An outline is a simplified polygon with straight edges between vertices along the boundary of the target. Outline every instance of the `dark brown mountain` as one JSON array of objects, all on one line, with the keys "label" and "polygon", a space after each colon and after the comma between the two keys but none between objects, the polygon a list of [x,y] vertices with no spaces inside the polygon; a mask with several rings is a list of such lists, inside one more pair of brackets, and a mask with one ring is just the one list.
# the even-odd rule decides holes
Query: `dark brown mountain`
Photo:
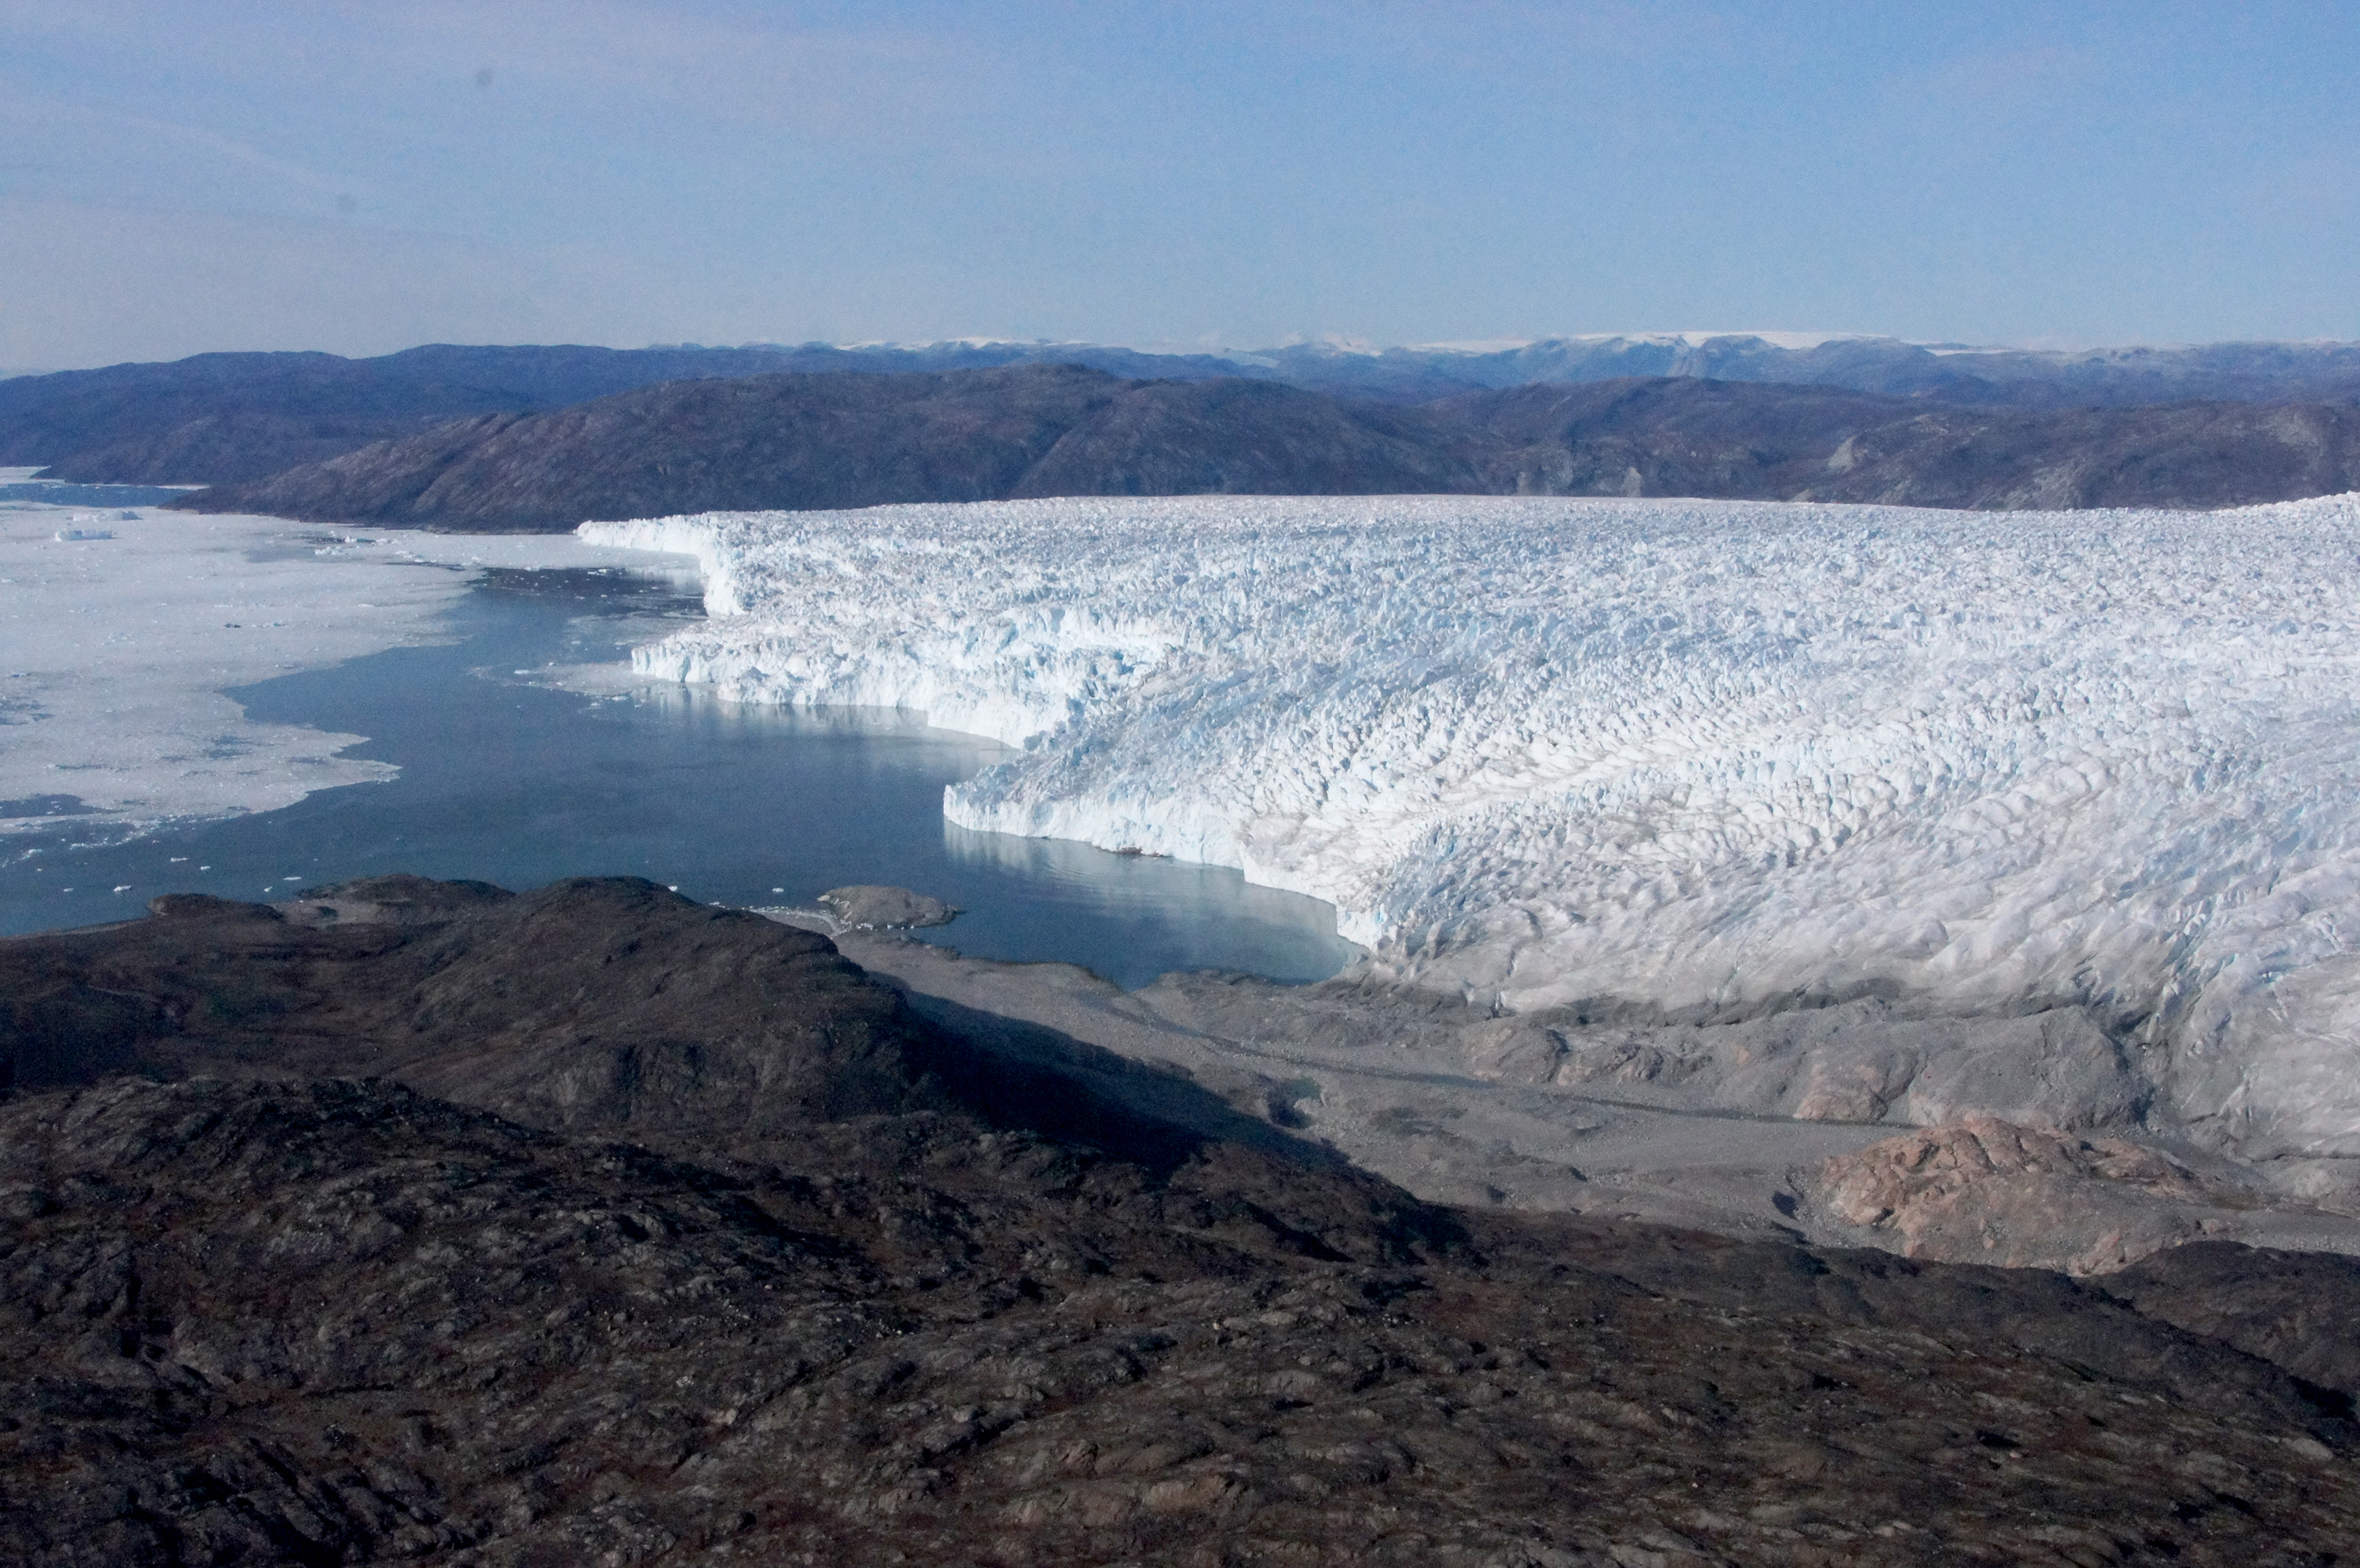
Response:
[{"label": "dark brown mountain", "polygon": [[1674,378],[1518,387],[1436,405],[1437,415],[1464,421],[1487,488],[1496,493],[1660,495],[1837,501],[1984,509],[2158,506],[2208,508],[2360,490],[2360,406],[2198,403],[2054,412],[1961,408],[1830,388]]},{"label": "dark brown mountain", "polygon": [[384,877],[269,908],[178,898],[151,920],[0,942],[0,1037],[20,1084],[0,1105],[0,1552],[26,1563],[759,1562],[1613,1564],[2037,1563],[2326,1565],[2360,1551],[2349,1375],[2348,1265],[2218,1247],[2147,1260],[2124,1286],[1619,1225],[1434,1209],[1166,1073],[1094,1062],[1087,1082],[928,1027],[815,937],[628,881],[577,881],[514,898],[487,887]]},{"label": "dark brown mountain", "polygon": [[541,415],[486,415],[243,485],[216,486],[176,504],[198,511],[249,511],[335,523],[489,530],[568,529],[581,521],[725,509],[800,509],[1032,496],[1114,495],[1521,494],[1829,500],[1979,508],[2227,506],[2360,489],[2360,407],[2208,403],[2056,412],[1966,408],[1824,387],[1666,377],[1517,387],[1413,408],[1343,401],[1265,381],[1127,382],[1079,366],[1030,366],[926,375],[791,375],[668,383]]},{"label": "dark brown mountain", "polygon": [[1405,406],[1488,389],[1648,376],[1832,387],[1981,408],[2126,408],[2196,400],[2349,405],[2360,397],[2360,343],[2270,342],[2066,352],[1931,346],[1880,338],[1836,338],[1804,348],[1742,333],[1715,336],[1551,339],[1491,350],[1392,347],[1378,354],[1318,343],[1229,354],[1168,354],[1098,344],[958,341],[916,345],[679,345],[625,351],[592,347],[432,345],[358,361],[322,354],[229,354],[0,379],[0,464],[47,464],[49,478],[113,483],[222,484],[250,480],[456,419],[549,410],[665,380],[778,373],[924,373],[1028,365],[1078,364],[1131,379],[1266,379],[1337,397]]},{"label": "dark brown mountain", "polygon": [[322,521],[464,529],[566,529],[589,517],[628,517],[717,509],[800,509],[1078,494],[1306,494],[1467,490],[1474,473],[1437,439],[1434,424],[1416,411],[1342,403],[1295,388],[1251,382],[1129,382],[1074,365],[914,375],[791,375],[668,383],[538,416],[496,416],[368,448],[248,485],[214,487],[180,504],[202,511],[256,511]]},{"label": "dark brown mountain", "polygon": [[1011,495],[1348,495],[1468,492],[1481,485],[1481,477],[1457,447],[1455,422],[1419,409],[1338,400],[1272,382],[1225,380],[1135,383],[1067,434],[1010,491]]},{"label": "dark brown mountain", "polygon": [[574,345],[507,347],[431,345],[364,360],[315,353],[212,354],[165,364],[139,364],[0,379],[0,465],[46,464],[45,476],[75,481],[171,485],[234,483],[255,479],[455,419],[560,408],[661,381],[787,372],[905,372],[989,367],[1015,363],[1082,363],[1125,375],[1181,378],[1253,373],[1229,361],[1079,345],[944,343],[919,349],[844,349],[823,345],[708,348],[694,345],[625,351]]},{"label": "dark brown mountain", "polygon": [[743,375],[778,367],[775,356],[756,353],[611,350],[590,348],[466,348],[435,345],[372,360],[349,360],[325,354],[213,354],[162,365],[131,365],[0,380],[0,464],[46,463],[49,477],[92,482],[178,484],[229,482],[255,478],[460,418],[561,407],[654,381],[707,374]]}]

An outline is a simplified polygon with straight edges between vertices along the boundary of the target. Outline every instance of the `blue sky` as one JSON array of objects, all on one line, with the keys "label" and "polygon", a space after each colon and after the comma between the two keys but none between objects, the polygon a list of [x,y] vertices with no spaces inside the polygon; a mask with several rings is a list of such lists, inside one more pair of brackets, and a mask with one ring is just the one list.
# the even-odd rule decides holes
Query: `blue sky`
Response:
[{"label": "blue sky", "polygon": [[1251,5],[664,4],[614,0],[309,4],[0,0],[0,368],[64,367],[239,347],[379,353],[422,342],[719,343],[995,336],[1242,347],[1330,332],[1386,343],[1646,329],[1839,330],[1977,342],[2124,343],[2360,335],[2360,5],[2349,4],[1539,4],[1313,0]]}]

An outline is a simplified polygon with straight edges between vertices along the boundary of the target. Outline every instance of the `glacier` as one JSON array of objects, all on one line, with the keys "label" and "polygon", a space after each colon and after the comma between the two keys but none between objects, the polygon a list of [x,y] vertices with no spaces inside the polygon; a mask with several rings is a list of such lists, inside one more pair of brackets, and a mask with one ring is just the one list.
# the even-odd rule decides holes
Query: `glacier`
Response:
[{"label": "glacier", "polygon": [[586,542],[696,556],[710,620],[636,652],[637,671],[754,702],[896,706],[1022,749],[945,796],[956,824],[1215,863],[1335,904],[1341,932],[1371,951],[1362,978],[1427,986],[1505,1012],[1710,1023],[1869,996],[1930,1017],[2006,1017],[2077,1007],[2142,1062],[2180,1124],[2251,1151],[2360,1154],[2360,495],[2216,512],[1968,513],[1802,504],[1470,497],[1075,499],[585,523]]}]

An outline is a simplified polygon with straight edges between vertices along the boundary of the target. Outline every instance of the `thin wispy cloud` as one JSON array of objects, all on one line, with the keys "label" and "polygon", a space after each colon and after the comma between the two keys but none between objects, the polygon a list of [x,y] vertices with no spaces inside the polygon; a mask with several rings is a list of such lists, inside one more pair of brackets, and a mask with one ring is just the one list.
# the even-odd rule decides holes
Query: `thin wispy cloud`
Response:
[{"label": "thin wispy cloud", "polygon": [[[81,103],[50,102],[38,99],[0,100],[0,120],[9,121],[13,136],[22,136],[36,128],[53,128],[68,136],[83,138],[104,132],[127,133],[132,139],[150,143],[161,155],[192,154],[201,159],[260,173],[280,182],[311,191],[338,192],[350,189],[350,180],[205,128]],[[63,168],[61,162],[20,167]]]}]

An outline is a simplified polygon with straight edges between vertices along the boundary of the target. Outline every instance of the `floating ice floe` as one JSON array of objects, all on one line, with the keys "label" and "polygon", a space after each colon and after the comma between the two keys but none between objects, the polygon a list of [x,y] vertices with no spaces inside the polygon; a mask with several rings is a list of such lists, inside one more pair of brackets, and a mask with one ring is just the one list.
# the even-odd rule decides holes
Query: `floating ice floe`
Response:
[{"label": "floating ice floe", "polygon": [[1326,898],[1380,971],[1521,1010],[1561,1005],[1599,1016],[1726,1018],[1864,993],[1958,1015],[2081,1005],[2130,1049],[2159,1052],[2156,1072],[2191,1119],[2224,1116],[2312,1151],[2360,1148],[2360,497],[2348,496],[2219,513],[1970,513],[1808,505],[1470,498],[1067,500],[585,524],[590,541],[697,554],[712,620],[638,652],[638,669],[755,702],[898,706],[1024,749],[946,795],[954,822],[1240,866],[1251,880]]},{"label": "floating ice floe", "polygon": [[[97,840],[115,840],[167,822],[279,808],[318,789],[392,777],[390,765],[338,755],[363,738],[251,720],[222,690],[421,640],[452,637],[442,615],[466,591],[474,572],[421,569],[458,557],[513,566],[615,566],[635,558],[605,556],[567,537],[464,538],[402,535],[357,541],[343,560],[320,561],[306,547],[316,530],[284,519],[233,516],[93,514],[28,502],[0,514],[0,840],[53,832],[64,817]],[[56,550],[56,542],[109,541],[108,550]]]}]

